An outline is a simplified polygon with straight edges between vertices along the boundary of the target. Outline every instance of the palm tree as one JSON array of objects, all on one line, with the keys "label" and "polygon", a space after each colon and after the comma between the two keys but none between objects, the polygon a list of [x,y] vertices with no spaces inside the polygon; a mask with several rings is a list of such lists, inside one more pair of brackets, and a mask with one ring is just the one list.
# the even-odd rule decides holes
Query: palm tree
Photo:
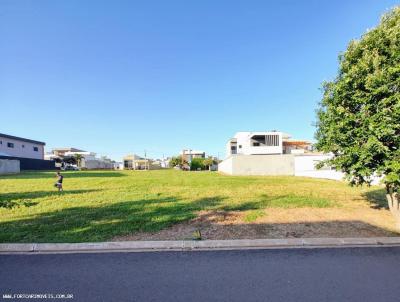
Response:
[{"label": "palm tree", "polygon": [[84,157],[82,156],[84,155],[79,154],[75,154],[74,157],[76,161],[77,165],[77,167],[81,168],[79,167],[81,167],[81,162]]}]

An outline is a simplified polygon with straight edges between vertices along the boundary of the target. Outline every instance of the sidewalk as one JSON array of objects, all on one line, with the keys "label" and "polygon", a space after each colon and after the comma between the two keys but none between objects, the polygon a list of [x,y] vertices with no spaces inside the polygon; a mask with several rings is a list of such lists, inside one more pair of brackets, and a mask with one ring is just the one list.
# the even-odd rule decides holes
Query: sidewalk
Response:
[{"label": "sidewalk", "polygon": [[73,253],[90,252],[94,253],[103,252],[133,252],[156,251],[185,251],[208,250],[227,250],[293,248],[332,248],[349,247],[400,246],[400,237],[378,237],[374,238],[304,238],[282,239],[266,239],[244,240],[215,240],[193,241],[136,241],[114,242],[82,243],[8,243],[0,244],[0,254],[28,253],[37,254],[40,253]]}]

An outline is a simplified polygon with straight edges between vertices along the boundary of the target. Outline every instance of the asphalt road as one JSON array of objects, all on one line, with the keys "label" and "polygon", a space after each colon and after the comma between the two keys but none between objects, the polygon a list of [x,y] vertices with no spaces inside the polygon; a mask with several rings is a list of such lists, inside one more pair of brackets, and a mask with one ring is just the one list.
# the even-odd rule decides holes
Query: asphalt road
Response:
[{"label": "asphalt road", "polygon": [[[17,255],[0,255],[0,301],[3,294],[73,294],[73,299],[57,299],[57,301],[188,301],[303,301],[307,302],[318,301],[358,301],[367,302],[400,301],[400,248],[381,247],[377,248],[258,250],[236,251],[127,253]],[[15,299],[22,301],[32,301],[29,299]],[[14,301],[9,298],[4,301]]]}]

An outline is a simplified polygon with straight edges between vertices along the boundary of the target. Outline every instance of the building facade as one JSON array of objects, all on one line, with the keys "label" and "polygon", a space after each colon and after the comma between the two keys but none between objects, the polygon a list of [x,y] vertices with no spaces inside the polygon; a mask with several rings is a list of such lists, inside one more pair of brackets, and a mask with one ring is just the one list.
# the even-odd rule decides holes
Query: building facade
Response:
[{"label": "building facade", "polygon": [[282,132],[276,132],[272,131],[270,132],[239,132],[234,135],[234,137],[229,140],[226,146],[226,151],[227,157],[240,154],[243,155],[271,154],[282,154],[283,152],[282,143],[284,135]]},{"label": "building facade", "polygon": [[237,132],[233,138],[229,140],[226,147],[227,151],[227,157],[217,166],[220,172],[232,175],[269,175],[273,176],[282,175],[300,176],[340,180],[344,177],[343,173],[330,167],[316,168],[319,163],[332,157],[332,154],[326,154],[313,152],[311,143],[304,140],[297,140],[291,139],[290,135],[276,131],[267,131],[265,132]]},{"label": "building facade", "polygon": [[61,158],[65,156],[66,156],[67,153],[80,152],[87,152],[85,151],[80,149],[69,147],[65,147],[61,148],[56,148],[52,149],[52,151],[45,154],[45,158],[48,159]]},{"label": "building facade", "polygon": [[[71,147],[66,147],[64,148],[54,148],[51,152],[46,154],[45,157],[47,159],[52,159],[57,161],[57,167],[64,168],[69,165],[84,169],[114,169],[114,161],[104,156],[98,158],[95,153]],[[70,164],[71,158],[75,158],[76,158],[79,154],[80,158],[79,162],[72,161],[76,163]]]},{"label": "building facade", "polygon": [[128,155],[123,158],[123,168],[126,170],[154,170],[161,169],[161,165],[158,162],[151,159],[141,157],[135,154],[131,154],[133,155]]},{"label": "building facade", "polygon": [[44,160],[44,149],[45,143],[40,141],[23,138],[0,133],[0,155],[5,156],[26,158],[35,159],[39,159]]},{"label": "building facade", "polygon": [[183,149],[181,153],[182,158],[189,163],[195,158],[204,158],[206,157],[206,153],[204,151],[188,149]]},{"label": "building facade", "polygon": [[285,133],[276,131],[262,131],[260,132],[237,132],[234,137],[229,140],[226,146],[226,157],[234,155],[272,155],[281,154],[304,153],[311,149],[311,143],[303,140],[291,140],[289,135]]}]

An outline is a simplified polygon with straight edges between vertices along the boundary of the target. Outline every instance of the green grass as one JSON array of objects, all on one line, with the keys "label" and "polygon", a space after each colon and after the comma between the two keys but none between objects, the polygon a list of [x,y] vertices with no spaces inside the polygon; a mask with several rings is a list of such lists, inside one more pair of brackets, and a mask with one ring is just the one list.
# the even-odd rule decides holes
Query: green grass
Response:
[{"label": "green grass", "polygon": [[262,216],[266,209],[277,208],[316,207],[320,208],[350,206],[364,199],[365,190],[350,187],[341,182],[291,177],[233,177],[211,172],[186,172],[171,170],[158,171],[131,171],[111,172],[95,171],[65,172],[64,193],[58,193],[53,186],[55,181],[54,172],[26,172],[18,175],[0,176],[0,242],[77,242],[109,240],[116,236],[139,232],[154,232],[175,224],[192,219],[202,210],[235,211],[245,211],[245,222],[251,222]]},{"label": "green grass", "polygon": [[261,210],[251,210],[246,214],[244,218],[245,222],[253,222],[257,220],[259,218],[264,216],[265,215],[265,211]]}]

